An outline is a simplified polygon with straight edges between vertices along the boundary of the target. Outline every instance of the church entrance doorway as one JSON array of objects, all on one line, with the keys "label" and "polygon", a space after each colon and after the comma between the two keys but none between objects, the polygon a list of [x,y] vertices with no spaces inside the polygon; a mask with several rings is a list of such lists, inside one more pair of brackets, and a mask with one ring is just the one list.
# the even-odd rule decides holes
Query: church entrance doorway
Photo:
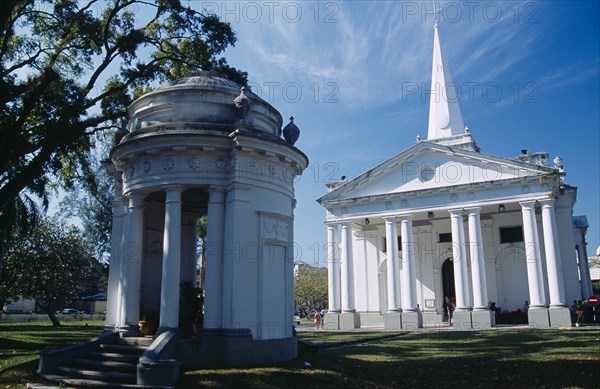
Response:
[{"label": "church entrance doorway", "polygon": [[449,259],[445,260],[442,266],[442,286],[444,302],[443,304],[444,314],[444,321],[448,321],[448,315],[447,302],[454,298],[455,298],[455,293],[454,272],[452,258],[447,258]]}]

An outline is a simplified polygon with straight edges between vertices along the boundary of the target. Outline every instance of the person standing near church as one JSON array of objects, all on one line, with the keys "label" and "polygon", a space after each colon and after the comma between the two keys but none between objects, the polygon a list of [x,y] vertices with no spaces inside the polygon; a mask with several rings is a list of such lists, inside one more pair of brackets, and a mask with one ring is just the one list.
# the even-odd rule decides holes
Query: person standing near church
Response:
[{"label": "person standing near church", "polygon": [[315,314],[314,318],[315,330],[318,330],[322,328],[322,318],[321,314],[317,311]]}]

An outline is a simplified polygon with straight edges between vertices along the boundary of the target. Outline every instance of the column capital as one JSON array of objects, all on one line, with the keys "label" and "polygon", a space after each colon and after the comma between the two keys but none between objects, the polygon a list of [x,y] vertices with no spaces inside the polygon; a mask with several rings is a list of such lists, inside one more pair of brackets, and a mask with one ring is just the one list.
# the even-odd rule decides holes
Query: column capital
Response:
[{"label": "column capital", "polygon": [[348,220],[346,220],[339,223],[342,227],[343,228],[347,228],[351,230],[352,228],[352,221]]},{"label": "column capital", "polygon": [[411,213],[407,213],[403,214],[400,214],[396,216],[402,221],[411,221],[413,217],[413,214]]},{"label": "column capital", "polygon": [[480,214],[481,208],[481,207],[476,206],[478,207],[470,207],[463,209],[470,214]]},{"label": "column capital", "polygon": [[385,216],[381,218],[387,223],[393,223],[397,221],[397,217],[395,215],[393,216]]},{"label": "column capital", "polygon": [[452,216],[462,216],[463,214],[463,210],[462,208],[458,208],[456,209],[451,209],[447,210],[451,215]]},{"label": "column capital", "polygon": [[169,193],[170,192],[181,192],[183,191],[183,187],[180,185],[167,185],[169,186],[165,186],[162,188],[165,192]]},{"label": "column capital", "polygon": [[129,203],[128,207],[131,208],[139,208],[143,207],[143,203],[145,198],[145,194],[137,193],[131,193],[128,195]]},{"label": "column capital", "polygon": [[210,193],[215,192],[225,192],[226,190],[226,188],[222,186],[212,185],[208,188],[208,192]]},{"label": "column capital", "polygon": [[325,223],[328,229],[329,228],[336,228],[339,224],[340,223],[334,222],[325,222]]},{"label": "column capital", "polygon": [[527,201],[523,201],[519,202],[519,203],[523,209],[530,209],[535,208],[535,206],[536,200],[525,200]]},{"label": "column capital", "polygon": [[549,208],[547,207],[554,208],[555,204],[555,199],[553,198],[546,198],[548,199],[539,200],[540,205],[544,208]]}]

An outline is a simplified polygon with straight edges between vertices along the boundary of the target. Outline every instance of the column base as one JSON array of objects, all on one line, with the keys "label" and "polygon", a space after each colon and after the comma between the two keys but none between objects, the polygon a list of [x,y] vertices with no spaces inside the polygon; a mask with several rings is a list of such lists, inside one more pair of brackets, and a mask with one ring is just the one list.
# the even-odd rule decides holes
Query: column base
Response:
[{"label": "column base", "polygon": [[190,338],[178,340],[175,357],[182,362],[182,369],[194,369],[224,367],[238,367],[272,363],[284,361],[296,358],[298,354],[298,340],[294,337],[260,340],[253,340],[250,329],[226,329],[218,328],[208,329],[204,328],[197,338]]},{"label": "column base", "polygon": [[144,337],[144,334],[140,331],[139,326],[140,325],[127,325],[119,327],[118,326],[117,330],[120,334],[121,337]]},{"label": "column base", "polygon": [[356,312],[343,312],[339,314],[339,330],[349,330],[353,329],[360,328],[360,315]]},{"label": "column base", "polygon": [[326,330],[336,330],[340,329],[340,314],[341,313],[328,311],[325,316],[324,319],[323,328]]},{"label": "column base", "polygon": [[115,324],[109,325],[111,324],[106,324],[105,323],[103,332],[112,332],[116,330],[118,331],[118,326],[117,328]]},{"label": "column base", "polygon": [[443,315],[439,314],[435,311],[423,311],[422,314],[423,321],[423,325],[426,326],[439,325],[443,320]]},{"label": "column base", "polygon": [[398,311],[391,311],[389,312],[388,312],[383,315],[384,327],[387,330],[401,330],[402,328],[402,313]]},{"label": "column base", "polygon": [[415,331],[423,327],[423,322],[422,315],[420,311],[402,311],[402,330]]},{"label": "column base", "polygon": [[562,326],[571,327],[571,317],[570,310],[565,307],[551,307],[548,311],[549,313],[550,326],[553,327],[564,327]]},{"label": "column base", "polygon": [[[547,308],[541,308],[535,307],[537,308],[530,308],[527,313],[528,317],[528,324],[533,327],[538,328],[550,328],[549,313]],[[569,321],[570,323],[570,318]]]},{"label": "column base", "polygon": [[478,330],[488,329],[495,326],[495,313],[491,311],[486,309],[487,310],[475,310],[471,312],[471,323],[473,329]]},{"label": "column base", "polygon": [[459,330],[472,330],[472,322],[471,311],[465,310],[457,310],[453,312],[452,319],[452,323],[455,328]]}]

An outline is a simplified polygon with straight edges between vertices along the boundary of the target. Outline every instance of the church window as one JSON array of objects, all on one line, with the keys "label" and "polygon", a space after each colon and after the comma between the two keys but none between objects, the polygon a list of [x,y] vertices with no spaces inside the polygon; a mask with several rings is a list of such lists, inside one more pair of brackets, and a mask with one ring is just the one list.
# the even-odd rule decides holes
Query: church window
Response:
[{"label": "church window", "polygon": [[439,238],[438,242],[441,243],[451,243],[452,241],[452,234],[450,233],[439,233]]},{"label": "church window", "polygon": [[[382,252],[387,252],[387,242],[386,237],[383,237],[382,240]],[[397,239],[398,250],[401,251],[402,249],[402,243],[401,236],[398,236]]]},{"label": "church window", "polygon": [[421,169],[420,174],[420,180],[423,182],[429,181],[434,178],[435,174],[435,172],[432,168],[428,166],[425,166]]},{"label": "church window", "polygon": [[523,230],[521,226],[514,226],[512,227],[502,227],[499,229],[500,233],[500,244],[507,243],[523,242]]}]

